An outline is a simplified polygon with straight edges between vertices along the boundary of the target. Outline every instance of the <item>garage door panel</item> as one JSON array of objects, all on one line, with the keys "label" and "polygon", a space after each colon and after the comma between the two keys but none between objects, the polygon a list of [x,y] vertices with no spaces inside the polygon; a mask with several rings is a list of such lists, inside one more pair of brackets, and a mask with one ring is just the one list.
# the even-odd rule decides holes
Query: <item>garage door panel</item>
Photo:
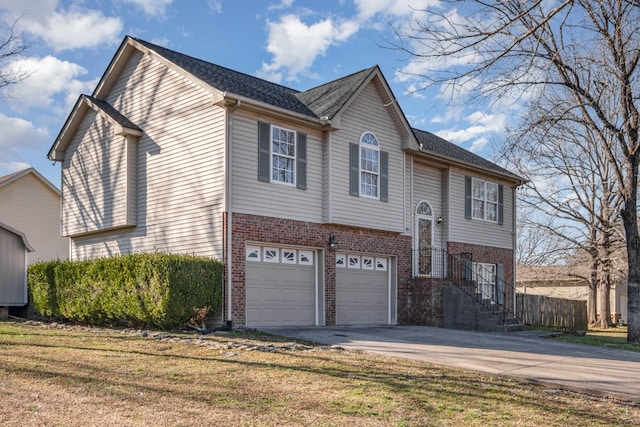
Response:
[{"label": "garage door panel", "polygon": [[[341,324],[389,324],[389,273],[386,268],[382,270],[376,270],[359,268],[360,263],[349,263],[349,255],[344,254],[345,262],[336,268],[336,323]],[[359,267],[357,268],[345,266],[355,264]]]},{"label": "garage door panel", "polygon": [[315,265],[305,265],[274,262],[266,262],[246,261],[246,292],[245,299],[246,325],[250,327],[263,326],[270,326],[315,325],[316,297],[316,278]]}]

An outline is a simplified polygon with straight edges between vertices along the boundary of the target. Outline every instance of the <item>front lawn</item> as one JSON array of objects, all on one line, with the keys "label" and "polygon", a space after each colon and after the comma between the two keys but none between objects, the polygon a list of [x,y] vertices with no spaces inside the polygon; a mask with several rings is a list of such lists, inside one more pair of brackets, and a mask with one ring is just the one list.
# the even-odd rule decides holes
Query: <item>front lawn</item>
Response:
[{"label": "front lawn", "polygon": [[3,390],[0,402],[0,425],[88,426],[101,425],[135,426],[254,425],[372,426],[487,425],[549,426],[632,425],[640,423],[640,408],[636,405],[577,394],[500,377],[413,361],[387,358],[333,348],[290,342],[264,334],[197,335],[148,331],[114,330],[30,322],[0,321],[0,380]]},{"label": "front lawn", "polygon": [[627,326],[616,327],[604,329],[591,328],[584,335],[564,334],[557,337],[559,339],[570,342],[607,347],[624,350],[640,352],[640,345],[627,343]]}]

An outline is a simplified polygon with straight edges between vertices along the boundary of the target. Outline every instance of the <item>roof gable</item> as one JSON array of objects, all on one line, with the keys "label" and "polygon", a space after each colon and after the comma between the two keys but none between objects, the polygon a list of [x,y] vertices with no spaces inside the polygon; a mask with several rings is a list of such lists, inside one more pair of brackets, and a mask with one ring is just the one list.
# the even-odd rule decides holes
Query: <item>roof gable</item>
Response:
[{"label": "roof gable", "polygon": [[60,190],[35,169],[36,168],[31,167],[17,172],[0,177],[0,188],[4,187],[12,183],[17,181],[30,174],[37,178],[46,187],[55,193],[60,197]]},{"label": "roof gable", "polygon": [[91,109],[97,113],[103,115],[110,124],[116,128],[114,132],[118,135],[127,135],[138,136],[142,135],[142,130],[107,102],[88,95],[80,95],[71,113],[46,157],[54,161],[63,160],[65,151],[86,113]]},{"label": "roof gable", "polygon": [[[175,67],[182,73],[193,77],[198,81],[207,86],[209,90],[213,89],[223,96],[238,97],[248,99],[315,119],[318,118],[311,109],[296,97],[298,91],[290,88],[196,58],[135,38],[127,37],[124,42],[139,49],[143,49],[163,58]],[[105,74],[94,95],[101,99],[106,96],[105,91],[107,85],[102,82],[108,78]]]},{"label": "roof gable", "polygon": [[372,67],[310,89],[304,92],[299,93],[295,95],[319,117],[325,117],[330,120],[336,116],[350,100],[354,95],[366,82],[377,67]]}]

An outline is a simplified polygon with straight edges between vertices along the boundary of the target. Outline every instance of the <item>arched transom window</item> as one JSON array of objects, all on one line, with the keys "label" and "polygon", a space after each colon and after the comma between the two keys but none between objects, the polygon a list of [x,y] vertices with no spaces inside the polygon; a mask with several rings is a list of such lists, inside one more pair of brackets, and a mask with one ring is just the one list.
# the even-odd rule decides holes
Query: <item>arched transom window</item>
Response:
[{"label": "arched transom window", "polygon": [[432,216],[432,210],[428,202],[421,202],[417,205],[416,210],[416,214],[419,215],[428,216]]},{"label": "arched transom window", "polygon": [[374,134],[370,132],[364,132],[360,139],[360,195],[378,198],[379,172],[380,174],[379,163],[379,159],[380,149],[378,141]]}]

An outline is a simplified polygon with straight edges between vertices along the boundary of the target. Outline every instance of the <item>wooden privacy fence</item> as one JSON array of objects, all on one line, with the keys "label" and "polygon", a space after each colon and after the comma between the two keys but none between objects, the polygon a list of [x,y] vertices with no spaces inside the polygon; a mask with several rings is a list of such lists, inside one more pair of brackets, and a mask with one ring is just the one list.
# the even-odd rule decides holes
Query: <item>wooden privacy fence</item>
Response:
[{"label": "wooden privacy fence", "polygon": [[528,325],[567,329],[574,330],[587,330],[587,306],[586,301],[574,300],[555,298],[538,295],[524,294],[518,293],[516,298],[517,306],[517,317],[523,323]]}]

